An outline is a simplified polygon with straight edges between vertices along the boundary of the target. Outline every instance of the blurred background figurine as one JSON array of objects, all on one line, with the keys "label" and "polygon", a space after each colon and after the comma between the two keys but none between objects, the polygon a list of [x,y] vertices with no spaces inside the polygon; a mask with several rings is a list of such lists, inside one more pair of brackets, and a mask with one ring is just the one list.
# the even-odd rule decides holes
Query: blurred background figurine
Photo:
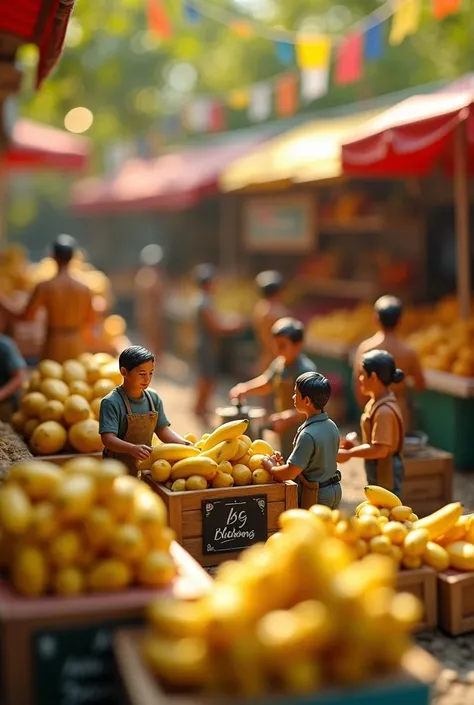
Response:
[{"label": "blurred background figurine", "polygon": [[394,296],[386,295],[379,298],[375,303],[374,308],[380,330],[373,336],[360,343],[354,358],[353,369],[353,386],[355,396],[360,407],[363,408],[368,399],[359,383],[360,363],[364,353],[377,349],[385,350],[393,356],[396,362],[403,370],[406,376],[404,381],[396,387],[394,392],[403,417],[405,429],[409,433],[415,430],[414,414],[410,403],[410,387],[414,387],[418,391],[423,391],[425,384],[420,360],[416,351],[402,339],[398,333],[403,311],[402,302]]},{"label": "blurred background figurine", "polygon": [[0,308],[16,320],[32,321],[40,309],[45,310],[47,319],[45,339],[41,358],[63,362],[68,359],[75,359],[87,350],[87,335],[95,320],[92,290],[70,274],[70,264],[77,250],[76,240],[68,235],[59,235],[53,243],[52,254],[57,266],[57,273],[52,279],[38,283],[22,311],[13,307],[6,297],[0,298]]},{"label": "blurred background figurine", "polygon": [[216,271],[214,266],[210,264],[199,264],[194,271],[195,282],[199,290],[195,313],[196,317],[196,347],[195,356],[197,379],[195,414],[205,420],[210,412],[209,404],[214,388],[216,378],[219,372],[220,339],[224,336],[236,334],[243,330],[243,322],[240,317],[230,317],[225,321],[218,315],[213,298],[213,294],[216,278]]},{"label": "blurred background figurine", "polygon": [[135,303],[134,314],[137,330],[143,345],[154,353],[157,363],[163,354],[164,338],[164,299],[165,289],[164,274],[162,265],[163,251],[158,244],[149,244],[140,252],[140,260],[141,266],[135,278]]},{"label": "blurred background figurine", "polygon": [[6,335],[0,334],[0,421],[7,422],[10,420],[11,416],[17,409],[21,389],[26,377],[26,363],[13,340]]},{"label": "blurred background figurine", "polygon": [[253,326],[256,339],[259,345],[259,355],[256,373],[261,374],[268,368],[275,356],[274,339],[272,333],[272,327],[281,318],[287,317],[291,314],[288,309],[281,301],[284,287],[284,280],[282,274],[276,271],[265,271],[258,274],[255,281],[260,290],[261,297],[255,305],[253,313]]}]

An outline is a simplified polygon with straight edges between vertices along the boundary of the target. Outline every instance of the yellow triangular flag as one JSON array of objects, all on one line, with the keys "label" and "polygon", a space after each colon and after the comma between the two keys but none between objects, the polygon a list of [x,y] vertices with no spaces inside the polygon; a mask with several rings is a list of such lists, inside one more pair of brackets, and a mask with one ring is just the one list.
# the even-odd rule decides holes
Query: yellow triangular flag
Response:
[{"label": "yellow triangular flag", "polygon": [[397,0],[395,12],[392,21],[391,29],[389,37],[389,43],[393,46],[400,45],[406,37],[415,33],[418,29],[421,19],[421,0]]},{"label": "yellow triangular flag", "polygon": [[330,62],[332,45],[331,38],[327,36],[315,35],[302,35],[297,38],[296,49],[296,57],[299,68],[303,69],[324,69],[328,67]]},{"label": "yellow triangular flag", "polygon": [[240,89],[236,89],[228,93],[227,102],[229,107],[235,110],[243,110],[248,106],[250,97],[247,89],[244,88]]}]

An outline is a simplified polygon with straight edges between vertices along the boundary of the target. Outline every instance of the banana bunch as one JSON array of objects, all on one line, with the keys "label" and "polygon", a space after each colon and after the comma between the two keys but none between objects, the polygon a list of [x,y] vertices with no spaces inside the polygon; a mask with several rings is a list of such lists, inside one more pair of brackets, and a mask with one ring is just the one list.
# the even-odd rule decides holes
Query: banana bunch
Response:
[{"label": "banana bunch", "polygon": [[219,567],[212,590],[199,601],[186,603],[178,600],[157,600],[149,607],[149,627],[143,643],[143,656],[150,669],[165,687],[180,691],[203,693],[212,697],[227,696],[256,700],[281,694],[308,696],[330,685],[352,688],[380,673],[397,669],[410,642],[409,633],[422,617],[422,606],[414,595],[395,592],[396,566],[388,556],[370,555],[359,561],[353,547],[334,535],[335,525],[315,507],[309,511],[294,509],[281,514],[279,520],[280,531],[263,544],[257,544],[242,552],[238,560],[226,562]]},{"label": "banana bunch", "polygon": [[149,458],[136,464],[139,471],[148,470],[152,478],[174,492],[200,490],[211,488],[222,488],[255,484],[266,484],[273,481],[271,474],[262,468],[262,462],[265,457],[274,453],[274,449],[264,440],[252,441],[245,433],[248,426],[248,420],[239,420],[222,424],[210,434],[204,434],[200,440],[192,434],[188,434],[184,437],[194,445],[187,446],[178,444],[159,444],[153,450]]}]

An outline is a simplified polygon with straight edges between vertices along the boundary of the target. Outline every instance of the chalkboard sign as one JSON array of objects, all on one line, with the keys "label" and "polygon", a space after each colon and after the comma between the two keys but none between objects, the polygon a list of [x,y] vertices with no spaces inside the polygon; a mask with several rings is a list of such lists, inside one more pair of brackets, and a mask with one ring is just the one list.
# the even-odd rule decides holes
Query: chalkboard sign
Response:
[{"label": "chalkboard sign", "polygon": [[120,699],[119,682],[116,673],[112,639],[114,630],[121,626],[139,624],[139,620],[121,620],[107,622],[85,627],[73,627],[35,632],[32,645],[33,651],[33,691],[35,705],[117,705]]},{"label": "chalkboard sign", "polygon": [[292,195],[282,195],[277,198],[254,198],[246,200],[244,210],[244,240],[246,248],[250,251],[292,253],[300,253],[314,251],[316,243],[315,207],[313,198],[307,194],[296,194]]},{"label": "chalkboard sign", "polygon": [[255,543],[267,540],[268,533],[267,520],[267,495],[251,495],[212,500],[202,500],[203,555],[208,555],[221,552],[239,551]]}]

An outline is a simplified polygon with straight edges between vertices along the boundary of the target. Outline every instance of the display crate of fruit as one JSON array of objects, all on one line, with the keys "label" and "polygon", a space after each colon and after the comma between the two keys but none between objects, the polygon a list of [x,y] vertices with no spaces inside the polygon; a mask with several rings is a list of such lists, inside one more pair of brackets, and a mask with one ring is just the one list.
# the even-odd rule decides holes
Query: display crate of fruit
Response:
[{"label": "display crate of fruit", "polygon": [[404,458],[405,473],[402,488],[404,504],[409,505],[418,516],[425,516],[453,501],[453,483],[454,465],[453,454],[428,446],[415,451],[411,451],[405,447]]},{"label": "display crate of fruit", "polygon": [[465,573],[454,570],[448,570],[438,575],[439,627],[452,636],[456,636],[474,631],[474,571]]}]

